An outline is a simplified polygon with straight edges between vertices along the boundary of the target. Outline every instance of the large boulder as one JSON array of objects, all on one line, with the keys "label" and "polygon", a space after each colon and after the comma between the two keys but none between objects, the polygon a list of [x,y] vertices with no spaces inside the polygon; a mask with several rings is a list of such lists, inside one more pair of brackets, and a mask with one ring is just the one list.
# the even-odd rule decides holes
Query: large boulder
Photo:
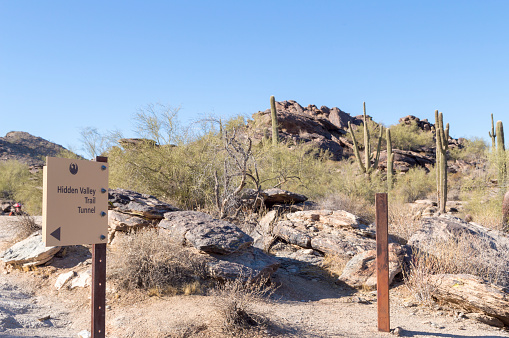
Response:
[{"label": "large boulder", "polygon": [[0,255],[0,259],[6,264],[18,266],[35,266],[44,264],[53,258],[53,256],[62,248],[57,246],[46,247],[43,241],[41,232],[40,231],[31,235],[27,238],[15,244]]},{"label": "large boulder", "polygon": [[[346,265],[339,279],[349,285],[357,288],[364,287],[372,289],[376,287],[377,283],[376,250],[367,250],[356,254]],[[400,245],[396,243],[389,243],[389,284],[392,284],[394,277],[402,271],[402,266],[405,255],[405,249]]]},{"label": "large boulder", "polygon": [[141,194],[137,192],[125,189],[110,189],[108,199],[109,205],[109,209],[119,212],[132,215],[143,217],[150,219],[163,219],[165,213],[179,210],[179,209],[169,204],[159,200],[153,196],[145,194]]},{"label": "large boulder", "polygon": [[225,221],[216,219],[207,214],[195,211],[176,211],[164,214],[165,219],[158,224],[159,228],[167,232],[174,239],[182,243],[187,243],[198,249],[208,253],[229,254],[246,248],[252,245],[253,239],[233,224]]},{"label": "large boulder", "polygon": [[468,223],[461,219],[447,215],[425,218],[421,222],[421,227],[408,241],[408,245],[440,258],[449,253],[455,257],[455,261],[461,262],[461,269],[467,269],[485,277],[489,281],[509,288],[509,235],[500,231],[492,230],[472,222]]},{"label": "large boulder", "polygon": [[238,251],[229,255],[222,255],[212,254],[206,265],[211,276],[218,279],[227,279],[231,280],[236,278],[251,279],[268,278],[277,270],[280,264],[276,259],[268,255],[258,248],[251,247],[244,250]]}]

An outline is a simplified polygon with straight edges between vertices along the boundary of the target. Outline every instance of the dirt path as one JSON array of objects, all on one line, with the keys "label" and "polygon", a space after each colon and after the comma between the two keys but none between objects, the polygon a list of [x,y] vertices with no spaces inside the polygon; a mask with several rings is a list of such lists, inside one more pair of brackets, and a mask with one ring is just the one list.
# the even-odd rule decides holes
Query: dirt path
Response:
[{"label": "dirt path", "polygon": [[[270,324],[266,332],[260,332],[258,336],[299,337],[392,337],[387,333],[378,333],[376,298],[373,292],[355,291],[332,285],[328,281],[298,277],[283,268],[277,272],[277,279],[281,285],[274,296],[275,300],[269,303],[252,303],[254,310],[270,319]],[[86,257],[77,259],[71,255],[84,255],[77,250],[61,259],[57,259],[49,266],[30,272],[12,271],[6,275],[7,269],[0,265],[0,337],[78,337],[78,332],[90,328],[90,288],[69,290],[64,288],[58,291],[53,287],[59,273],[84,268]],[[107,293],[107,337],[221,337],[221,320],[217,312],[218,300],[211,296],[148,297],[133,294],[120,296],[110,288]],[[401,337],[440,337],[444,338],[461,337],[509,337],[507,331],[482,324],[470,319],[458,319],[454,311],[445,309],[430,310],[419,307],[408,307],[409,296],[404,286],[391,289],[391,328],[402,327]],[[15,233],[11,220],[0,216],[0,249]]]}]

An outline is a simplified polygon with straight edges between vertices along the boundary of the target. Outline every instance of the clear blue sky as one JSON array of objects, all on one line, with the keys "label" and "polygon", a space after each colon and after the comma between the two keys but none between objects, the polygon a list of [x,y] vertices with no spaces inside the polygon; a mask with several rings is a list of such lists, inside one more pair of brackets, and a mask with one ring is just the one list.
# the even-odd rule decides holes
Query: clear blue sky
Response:
[{"label": "clear blue sky", "polygon": [[135,137],[132,115],[151,102],[181,107],[180,119],[185,122],[211,115],[226,118],[239,114],[248,115],[269,108],[269,97],[274,94],[277,100],[295,100],[305,107],[309,104],[335,106],[353,115],[361,114],[363,100],[373,118],[388,125],[397,123],[399,118],[410,114],[433,121],[435,108],[442,111],[454,137],[488,137],[490,114],[509,124],[509,1],[217,1],[0,1],[0,136],[12,130],[25,131],[65,146],[80,149],[79,131],[88,125],[102,131],[120,129],[129,137]]}]

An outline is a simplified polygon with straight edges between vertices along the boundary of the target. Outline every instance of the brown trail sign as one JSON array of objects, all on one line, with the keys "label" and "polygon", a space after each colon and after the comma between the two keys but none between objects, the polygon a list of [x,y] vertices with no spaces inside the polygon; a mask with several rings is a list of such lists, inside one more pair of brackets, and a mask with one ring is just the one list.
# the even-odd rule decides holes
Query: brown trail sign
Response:
[{"label": "brown trail sign", "polygon": [[106,278],[106,245],[108,229],[108,171],[107,158],[98,156],[95,162],[91,161],[70,159],[47,157],[45,166],[43,170],[43,240],[47,246],[59,246],[93,244],[92,251],[93,256],[92,269],[92,293],[91,330],[93,338],[100,338],[105,337],[105,300]]},{"label": "brown trail sign", "polygon": [[47,157],[47,163],[43,170],[43,238],[46,246],[61,246],[85,244],[106,243],[108,226],[107,214],[108,200],[108,168],[104,163],[82,160]]}]

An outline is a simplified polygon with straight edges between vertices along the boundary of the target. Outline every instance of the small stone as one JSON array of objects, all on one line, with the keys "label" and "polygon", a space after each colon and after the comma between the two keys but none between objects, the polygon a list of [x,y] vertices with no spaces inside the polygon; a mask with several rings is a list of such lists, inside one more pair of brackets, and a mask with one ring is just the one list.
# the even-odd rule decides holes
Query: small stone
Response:
[{"label": "small stone", "polygon": [[58,291],[59,290],[70,280],[74,277],[76,273],[73,271],[68,271],[70,272],[60,274],[57,279],[55,283],[55,287]]},{"label": "small stone", "polygon": [[84,338],[91,338],[91,333],[87,330],[83,330],[78,333],[78,335],[79,337]]},{"label": "small stone", "polygon": [[397,336],[401,336],[403,333],[403,329],[401,327],[397,327],[395,328],[390,332],[394,335]]}]

